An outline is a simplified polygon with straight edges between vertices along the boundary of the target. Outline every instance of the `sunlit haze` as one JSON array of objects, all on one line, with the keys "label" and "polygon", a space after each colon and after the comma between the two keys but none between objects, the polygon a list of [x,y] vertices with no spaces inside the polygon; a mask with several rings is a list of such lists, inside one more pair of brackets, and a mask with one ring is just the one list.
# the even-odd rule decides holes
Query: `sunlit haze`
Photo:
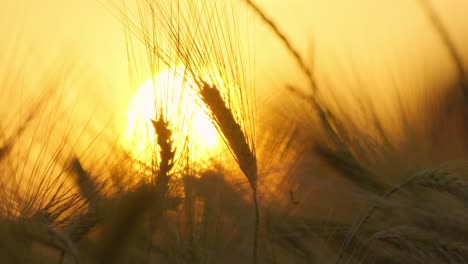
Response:
[{"label": "sunlit haze", "polygon": [[197,97],[190,89],[189,80],[183,78],[181,70],[171,70],[167,69],[160,72],[142,84],[135,93],[129,103],[126,114],[126,122],[123,134],[122,143],[126,149],[130,151],[135,158],[144,161],[150,160],[157,153],[155,148],[156,136],[151,120],[156,120],[159,118],[158,114],[162,111],[167,118],[169,125],[173,131],[172,139],[176,147],[180,147],[187,144],[188,150],[192,152],[191,155],[195,155],[200,159],[209,157],[211,152],[220,144],[220,138],[217,131],[206,112],[197,101]]},{"label": "sunlit haze", "polygon": [[51,0],[0,0],[0,263],[221,263],[226,264],[343,263],[468,263],[468,0]]}]

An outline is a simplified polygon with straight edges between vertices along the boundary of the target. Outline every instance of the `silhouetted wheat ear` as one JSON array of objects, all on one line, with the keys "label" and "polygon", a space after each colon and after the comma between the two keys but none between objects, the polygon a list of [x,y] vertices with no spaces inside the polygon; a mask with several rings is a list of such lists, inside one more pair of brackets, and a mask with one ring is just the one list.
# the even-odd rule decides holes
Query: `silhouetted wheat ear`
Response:
[{"label": "silhouetted wheat ear", "polygon": [[[157,121],[151,120],[154,127],[157,135],[157,143],[160,148],[160,156],[159,169],[156,180],[155,184],[155,188],[156,194],[158,198],[158,203],[162,203],[166,197],[168,192],[170,175],[171,171],[174,166],[174,160],[175,152],[173,148],[172,133],[169,127],[169,122],[164,120],[162,113]],[[163,206],[157,206],[162,208]]]},{"label": "silhouetted wheat ear", "polygon": [[164,176],[168,176],[169,173],[172,169],[174,165],[174,156],[175,152],[173,149],[173,143],[171,139],[172,132],[169,128],[169,123],[165,120],[161,114],[158,121],[151,120],[156,132],[157,136],[157,143],[160,148],[160,162],[159,166],[160,174],[164,174]]},{"label": "silhouetted wheat ear", "polygon": [[77,178],[76,179],[76,184],[78,187],[82,196],[86,199],[90,206],[96,206],[97,201],[100,199],[100,194],[96,183],[88,172],[86,172],[78,158],[74,158],[71,162],[71,167],[72,171],[76,174]]},{"label": "silhouetted wheat ear", "polygon": [[85,198],[89,205],[88,212],[80,216],[68,226],[66,232],[72,241],[78,241],[82,239],[97,223],[97,213],[99,205],[103,200],[96,185],[96,183],[91,176],[83,167],[79,159],[75,157],[71,162],[71,168],[76,175],[77,176],[76,183],[80,191],[81,195]]},{"label": "silhouetted wheat ear", "polygon": [[222,98],[220,93],[216,87],[213,87],[206,83],[203,83],[200,93],[202,100],[211,112],[214,120],[218,128],[227,142],[228,146],[232,151],[239,166],[242,171],[247,178],[253,190],[256,191],[257,175],[257,160],[255,155],[249,145],[240,125],[236,121],[232,112],[226,105],[226,104]]}]

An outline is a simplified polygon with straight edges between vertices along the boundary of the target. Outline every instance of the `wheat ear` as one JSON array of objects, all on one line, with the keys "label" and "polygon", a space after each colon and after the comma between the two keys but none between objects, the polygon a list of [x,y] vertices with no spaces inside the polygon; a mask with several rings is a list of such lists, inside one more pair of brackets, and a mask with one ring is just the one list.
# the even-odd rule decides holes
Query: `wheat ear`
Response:
[{"label": "wheat ear", "polygon": [[175,152],[173,149],[172,132],[169,128],[169,122],[165,121],[163,115],[160,115],[158,121],[151,120],[157,135],[157,143],[160,149],[160,155],[159,170],[157,175],[156,186],[156,191],[158,195],[161,195],[161,198],[165,198],[167,193],[170,176],[171,171],[174,166],[174,158]]},{"label": "wheat ear", "polygon": [[257,174],[257,160],[255,155],[249,146],[248,142],[240,126],[236,121],[232,112],[226,105],[217,88],[213,87],[204,82],[200,92],[202,100],[210,110],[216,124],[223,136],[228,146],[232,152],[240,168],[248,180],[253,190],[256,190]]},{"label": "wheat ear", "polygon": [[460,201],[466,207],[468,207],[468,186],[466,183],[455,176],[450,174],[448,171],[440,170],[435,170],[430,173],[427,173],[415,179],[415,183],[425,187],[435,189],[435,190],[448,193]]},{"label": "wheat ear", "polygon": [[76,184],[80,191],[81,196],[85,198],[89,206],[88,211],[75,219],[67,228],[67,233],[71,240],[76,242],[82,239],[97,223],[98,218],[97,214],[98,208],[101,204],[103,200],[95,183],[91,176],[83,167],[79,159],[76,157],[71,160],[71,169],[76,176]]},{"label": "wheat ear", "polygon": [[401,227],[396,227],[389,230],[385,230],[374,234],[373,238],[387,243],[395,247],[401,251],[406,251],[408,255],[413,257],[416,260],[421,260],[425,259],[437,262],[439,261],[445,263],[466,263],[468,260],[468,247],[464,244],[459,242],[443,240],[439,238],[437,240],[435,234],[428,234],[427,231],[412,227],[403,226]]}]

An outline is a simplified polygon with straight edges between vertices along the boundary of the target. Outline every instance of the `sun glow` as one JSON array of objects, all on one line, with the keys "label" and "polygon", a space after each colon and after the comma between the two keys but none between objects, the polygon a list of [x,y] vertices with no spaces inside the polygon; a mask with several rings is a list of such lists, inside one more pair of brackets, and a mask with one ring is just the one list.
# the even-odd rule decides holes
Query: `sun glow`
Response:
[{"label": "sun glow", "polygon": [[[161,114],[169,124],[170,129],[172,132],[172,140],[174,148],[178,151],[189,151],[190,157],[196,157],[196,161],[205,161],[213,156],[213,154],[220,144],[221,139],[217,131],[206,112],[200,105],[196,96],[190,87],[195,84],[184,77],[183,71],[179,69],[165,69],[152,78],[143,83],[133,96],[128,106],[126,114],[126,124],[124,129],[122,141],[124,148],[130,151],[133,158],[146,163],[152,161],[157,150],[156,141],[157,136],[150,120],[158,120]],[[175,155],[182,155],[180,152]]]}]

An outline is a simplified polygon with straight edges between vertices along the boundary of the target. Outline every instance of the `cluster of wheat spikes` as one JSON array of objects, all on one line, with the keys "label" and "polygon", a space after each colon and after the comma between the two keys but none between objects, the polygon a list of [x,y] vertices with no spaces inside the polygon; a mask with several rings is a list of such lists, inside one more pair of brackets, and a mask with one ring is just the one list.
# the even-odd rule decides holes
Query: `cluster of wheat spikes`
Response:
[{"label": "cluster of wheat spikes", "polygon": [[[249,56],[249,46],[242,42],[240,32],[243,28],[239,25],[241,16],[239,16],[238,7],[235,1],[170,1],[144,1],[140,7],[140,23],[133,24],[129,22],[129,31],[145,42],[152,65],[155,60],[170,67],[174,65],[183,65],[188,78],[194,79],[195,85],[191,86],[201,98],[201,102],[207,110],[242,171],[247,178],[252,190],[255,207],[255,230],[253,252],[253,258],[256,263],[258,245],[259,211],[257,197],[257,161],[254,144],[255,114],[253,105],[254,97],[254,86],[247,73],[248,69],[245,65],[251,61],[244,59]],[[172,153],[170,146],[165,146],[169,140],[157,141],[161,149],[161,158],[168,157],[167,153]],[[164,136],[157,127],[163,124],[162,118],[154,123],[158,137]],[[164,182],[165,174],[157,177]],[[165,168],[161,164],[160,171]]]}]

